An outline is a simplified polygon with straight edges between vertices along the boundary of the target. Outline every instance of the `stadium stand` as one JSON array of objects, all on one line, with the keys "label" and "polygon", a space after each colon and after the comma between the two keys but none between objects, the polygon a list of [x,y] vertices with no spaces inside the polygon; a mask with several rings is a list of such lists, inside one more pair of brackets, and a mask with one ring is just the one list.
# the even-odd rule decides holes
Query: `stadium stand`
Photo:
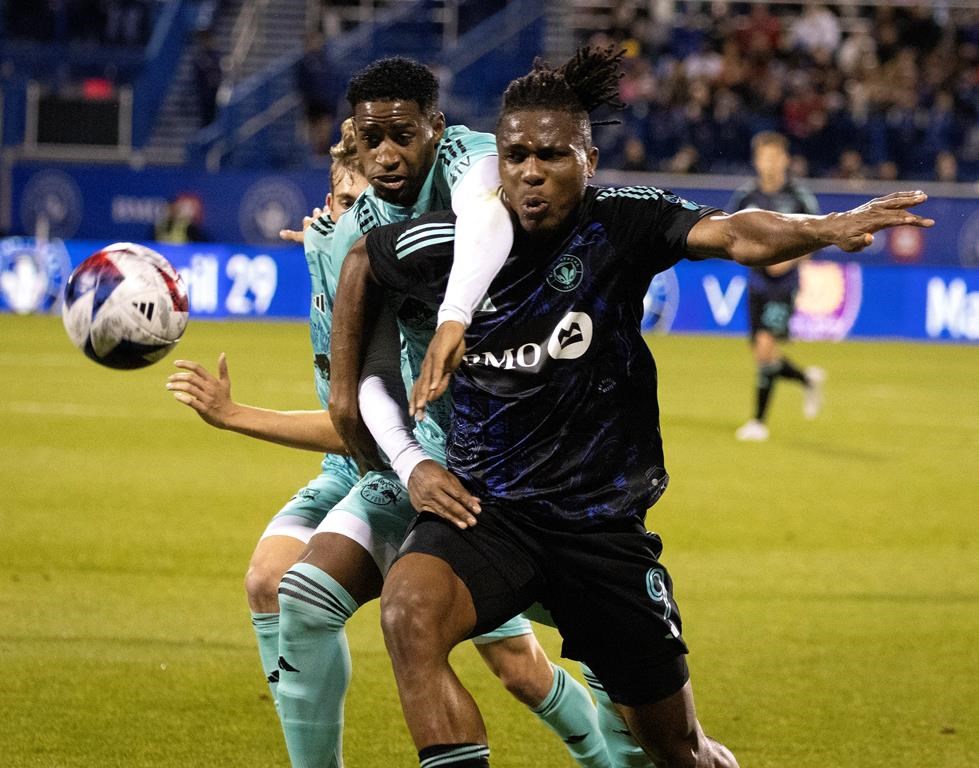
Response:
[{"label": "stadium stand", "polygon": [[[348,0],[341,2],[318,0],[82,0],[38,6],[25,0],[8,0],[0,24],[1,139],[8,159],[111,162],[203,168],[280,169],[318,167],[343,106],[343,84],[350,71],[370,59],[393,53],[416,56],[435,67],[443,81],[443,101],[450,120],[488,129],[503,85],[540,53],[557,61],[583,42],[623,45],[628,55],[620,95],[630,108],[615,117],[621,122],[596,133],[606,168],[675,173],[748,174],[748,139],[759,130],[779,130],[791,138],[796,175],[845,179],[969,181],[979,177],[979,8],[965,1],[896,6],[877,0],[859,3],[643,2],[636,0],[566,0],[543,4],[525,0]],[[84,133],[90,119],[70,119],[84,110],[101,115],[102,132]],[[81,134],[74,137],[44,128],[50,118]]]},{"label": "stadium stand", "polygon": [[979,13],[974,5],[928,4],[896,7],[892,4],[674,3],[650,5],[631,2],[605,3],[578,0],[577,26],[592,43],[618,42],[629,51],[627,74],[622,84],[622,97],[630,106],[626,122],[615,136],[604,135],[607,162],[621,166],[631,137],[644,144],[647,169],[741,173],[748,172],[747,138],[762,130],[780,130],[790,137],[801,175],[833,177],[930,180],[940,176],[935,162],[942,157],[944,179],[951,175],[947,156],[957,157],[960,178],[975,178],[979,162]]}]

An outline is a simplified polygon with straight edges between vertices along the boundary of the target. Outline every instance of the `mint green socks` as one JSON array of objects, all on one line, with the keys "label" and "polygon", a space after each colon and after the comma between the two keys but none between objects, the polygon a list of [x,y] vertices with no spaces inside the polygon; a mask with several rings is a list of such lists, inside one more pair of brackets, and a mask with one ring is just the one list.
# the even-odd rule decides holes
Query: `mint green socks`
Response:
[{"label": "mint green socks", "polygon": [[552,664],[554,679],[551,691],[537,707],[532,709],[542,722],[559,736],[576,762],[585,768],[610,768],[604,740],[600,731],[596,709],[586,689],[561,667]]},{"label": "mint green socks", "polygon": [[610,763],[613,768],[655,768],[655,765],[635,740],[618,710],[608,696],[602,684],[586,665],[581,664],[581,670],[596,702],[600,729],[604,737]]},{"label": "mint green socks", "polygon": [[263,613],[251,612],[251,618],[253,627],[256,637],[263,671],[266,677],[276,709],[278,710],[277,693],[277,685],[279,677],[278,663],[279,649],[279,613]]},{"label": "mint green socks", "polygon": [[344,588],[325,572],[306,563],[297,563],[284,575],[279,588],[280,620],[277,699],[288,751],[293,768],[334,768],[342,764],[343,703],[350,679],[351,665],[344,625],[359,606]]}]

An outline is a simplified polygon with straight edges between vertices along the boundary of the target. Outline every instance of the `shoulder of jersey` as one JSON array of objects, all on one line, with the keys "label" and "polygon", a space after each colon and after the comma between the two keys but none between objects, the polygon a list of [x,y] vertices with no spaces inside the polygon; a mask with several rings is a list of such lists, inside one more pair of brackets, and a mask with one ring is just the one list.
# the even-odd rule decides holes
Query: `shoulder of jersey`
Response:
[{"label": "shoulder of jersey", "polygon": [[309,227],[319,234],[325,237],[330,237],[333,233],[336,225],[330,217],[325,213],[312,221]]},{"label": "shoulder of jersey", "polygon": [[447,220],[446,221],[412,222],[398,235],[395,244],[395,252],[399,260],[419,251],[441,244],[454,242],[455,221]]},{"label": "shoulder of jersey", "polygon": [[453,125],[446,128],[439,143],[439,153],[452,155],[454,152],[460,155],[465,154],[473,146],[485,150],[487,145],[496,146],[495,135],[490,133],[474,131],[463,125]]},{"label": "shoulder of jersey", "polygon": [[303,239],[305,248],[323,250],[328,248],[335,232],[336,225],[325,212],[311,222],[310,226],[305,230]]},{"label": "shoulder of jersey", "polygon": [[384,203],[372,193],[372,189],[368,189],[358,197],[354,204],[341,218],[341,223],[346,218],[352,223],[347,226],[355,225],[361,234],[365,234],[379,225],[384,219],[380,212]]},{"label": "shoulder of jersey", "polygon": [[612,199],[623,199],[652,200],[664,197],[666,194],[664,190],[655,187],[647,186],[627,186],[623,187],[607,187],[598,189],[595,196],[596,201],[602,201]]}]

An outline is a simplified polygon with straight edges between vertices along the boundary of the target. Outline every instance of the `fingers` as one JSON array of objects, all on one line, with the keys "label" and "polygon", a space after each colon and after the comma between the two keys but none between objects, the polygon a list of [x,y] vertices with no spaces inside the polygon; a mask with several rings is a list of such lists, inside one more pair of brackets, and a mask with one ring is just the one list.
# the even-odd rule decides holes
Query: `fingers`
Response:
[{"label": "fingers", "polygon": [[[193,361],[177,360],[173,365],[184,370],[169,375],[165,386],[179,402],[189,405],[199,412],[204,412],[213,406],[215,381],[208,371],[201,365]],[[227,378],[227,365],[223,352],[219,359],[219,370],[223,370],[223,375]]]},{"label": "fingers", "polygon": [[421,504],[420,511],[429,512],[445,519],[461,529],[465,529],[476,525],[477,521],[475,514],[457,495],[474,500],[478,505],[478,501],[468,495],[463,489],[461,493],[448,487],[439,487],[433,491],[429,497]]},{"label": "fingers", "polygon": [[185,393],[176,391],[172,393],[176,400],[197,410],[199,410],[198,401],[193,397]]},{"label": "fingers", "polygon": [[303,244],[304,240],[304,235],[303,231],[299,231],[283,229],[278,232],[280,239],[299,244]]},{"label": "fingers", "polygon": [[448,321],[439,326],[429,345],[423,360],[420,373],[413,387],[409,404],[409,413],[419,420],[423,418],[426,405],[441,396],[448,387],[452,373],[459,364],[465,351],[465,344],[464,340],[465,328],[462,324],[454,321]]},{"label": "fingers", "polygon": [[912,197],[918,195],[923,195],[924,193],[919,190],[904,190],[902,191],[893,192],[879,197],[873,201],[889,201],[897,198]]},{"label": "fingers", "polygon": [[444,372],[436,385],[430,391],[429,396],[430,400],[437,400],[447,389],[451,379],[451,372]]},{"label": "fingers", "polygon": [[872,201],[881,207],[889,209],[899,209],[906,208],[923,203],[929,198],[924,192],[918,191],[903,191],[890,194]]},{"label": "fingers", "polygon": [[179,392],[185,393],[200,401],[208,396],[199,378],[194,378],[192,374],[174,374],[169,377],[166,385],[166,389],[174,393]]},{"label": "fingers", "polygon": [[432,363],[426,353],[419,376],[412,388],[409,404],[409,415],[420,421],[424,419],[426,405],[430,400],[429,395],[432,372]]},{"label": "fingers", "polygon": [[304,233],[315,220],[323,215],[323,208],[315,207],[310,216],[304,216],[302,224],[302,229],[299,231],[287,229],[282,229],[278,232],[280,239],[299,244],[304,244]]},{"label": "fingers", "polygon": [[218,378],[222,381],[227,381],[229,377],[226,353],[222,352],[219,356],[218,361]]},{"label": "fingers", "polygon": [[479,500],[468,492],[457,478],[436,462],[428,460],[417,465],[408,481],[408,489],[412,504],[419,511],[429,512],[445,519],[461,529],[469,528],[477,523],[476,517],[481,511]]},{"label": "fingers", "polygon": [[914,215],[910,217],[910,219],[905,221],[905,224],[921,228],[929,228],[935,226],[935,220],[930,218],[923,217]]}]

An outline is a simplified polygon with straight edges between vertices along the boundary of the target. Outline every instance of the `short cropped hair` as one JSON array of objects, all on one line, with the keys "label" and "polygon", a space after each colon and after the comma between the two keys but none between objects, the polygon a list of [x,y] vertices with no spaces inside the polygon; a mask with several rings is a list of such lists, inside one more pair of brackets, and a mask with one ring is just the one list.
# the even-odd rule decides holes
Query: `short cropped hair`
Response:
[{"label": "short cropped hair", "polygon": [[787,138],[783,135],[774,131],[762,131],[753,136],[751,143],[751,149],[753,153],[763,146],[774,146],[780,149],[785,153],[789,153],[789,143]]},{"label": "short cropped hair", "polygon": [[439,88],[438,80],[430,69],[414,60],[399,56],[383,58],[376,61],[354,74],[348,86],[347,99],[351,108],[355,110],[358,104],[369,101],[415,101],[422,113],[429,114],[438,110]]}]

